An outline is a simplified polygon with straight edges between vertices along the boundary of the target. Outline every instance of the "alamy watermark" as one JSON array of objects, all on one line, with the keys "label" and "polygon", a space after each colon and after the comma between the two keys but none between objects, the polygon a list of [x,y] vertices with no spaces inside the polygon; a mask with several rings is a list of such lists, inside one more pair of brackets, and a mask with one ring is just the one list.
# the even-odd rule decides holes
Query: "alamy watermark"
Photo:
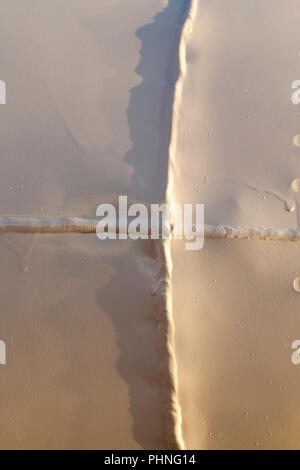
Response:
[{"label": "alamy watermark", "polygon": [[6,365],[6,343],[4,341],[0,340],[0,365]]},{"label": "alamy watermark", "polygon": [[6,104],[6,83],[2,80],[0,80],[0,104]]},{"label": "alamy watermark", "polygon": [[300,363],[300,340],[296,340],[292,342],[291,348],[296,351],[294,351],[291,357],[291,362],[295,365],[299,365]]},{"label": "alamy watermark", "polygon": [[300,104],[300,80],[294,80],[292,84],[292,89],[294,89],[295,90],[292,95],[292,103],[296,105]]},{"label": "alamy watermark", "polygon": [[[175,203],[170,206],[167,203],[146,205],[141,203],[132,204],[128,206],[128,200],[127,196],[119,196],[119,204],[117,209],[113,204],[105,203],[98,206],[96,213],[97,216],[103,218],[98,222],[96,230],[97,236],[100,240],[111,239],[111,240],[120,239],[130,239],[134,240],[143,239],[183,239],[188,240],[185,244],[186,250],[193,251],[202,249],[204,245],[204,204],[186,204],[182,205]],[[192,221],[195,216],[195,222]]]}]

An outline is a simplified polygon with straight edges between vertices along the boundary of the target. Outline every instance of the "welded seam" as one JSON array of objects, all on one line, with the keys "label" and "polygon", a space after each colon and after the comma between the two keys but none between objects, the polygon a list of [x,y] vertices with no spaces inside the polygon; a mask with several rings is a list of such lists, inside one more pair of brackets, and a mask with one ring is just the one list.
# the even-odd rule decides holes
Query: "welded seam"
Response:
[{"label": "welded seam", "polygon": [[[46,233],[50,234],[67,233],[96,233],[100,217],[37,217],[15,216],[0,216],[0,233]],[[204,232],[205,238],[227,239],[285,241],[300,242],[300,228],[279,228],[257,227],[232,226],[219,224],[221,225],[204,225]],[[115,226],[115,232],[119,234],[119,221],[115,223],[111,221],[110,226]],[[195,225],[189,234],[185,233],[185,235],[190,235],[198,233]],[[151,239],[151,225],[149,220],[148,222],[149,229],[148,235]],[[171,224],[170,229],[171,235],[173,230]],[[130,238],[130,232],[128,229],[128,235]]]},{"label": "welded seam", "polygon": [[[162,397],[163,412],[166,446],[170,449],[185,449],[182,431],[182,416],[178,393],[178,378],[175,348],[175,334],[173,313],[172,280],[171,236],[165,240],[155,240],[155,248],[156,256],[160,269],[156,284],[153,291],[159,331],[160,365]],[[171,133],[168,156],[168,175],[165,200],[171,210],[171,226],[172,224],[172,207],[174,203],[174,191],[175,157],[176,151],[179,113],[182,99],[182,92],[183,84],[186,73],[186,45],[188,36],[192,29],[193,22],[196,16],[198,0],[189,0],[185,6],[184,19],[179,42],[179,64],[178,77],[175,85],[172,112]]]}]

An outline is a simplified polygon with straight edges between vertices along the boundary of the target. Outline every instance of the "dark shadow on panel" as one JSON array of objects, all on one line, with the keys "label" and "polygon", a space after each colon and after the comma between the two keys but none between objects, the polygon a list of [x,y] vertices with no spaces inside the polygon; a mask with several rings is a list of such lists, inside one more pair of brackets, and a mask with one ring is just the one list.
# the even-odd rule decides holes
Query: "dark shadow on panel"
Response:
[{"label": "dark shadow on panel", "polygon": [[[153,22],[138,29],[136,35],[141,42],[141,59],[136,71],[142,78],[142,83],[130,91],[130,101],[127,113],[131,139],[134,145],[125,157],[125,161],[133,167],[134,171],[128,194],[136,201],[154,203],[165,199],[168,173],[168,159],[171,130],[174,91],[179,72],[178,48],[184,17],[190,2],[183,0],[170,0],[168,6],[161,12],[156,15]],[[117,273],[109,285],[98,291],[98,301],[113,323],[117,336],[116,340],[120,355],[116,365],[119,374],[128,385],[130,398],[130,412],[133,418],[133,437],[143,448],[150,449],[154,434],[157,449],[163,447],[162,415],[160,398],[159,369],[159,362],[157,338],[157,325],[155,321],[153,301],[151,295],[151,283],[148,287],[149,297],[145,289],[145,276],[141,274],[140,286],[131,284],[136,281],[130,278],[129,273],[139,269],[137,261],[148,257],[149,262],[153,264],[154,255],[151,241],[144,241],[142,253],[140,242],[134,242],[130,266],[127,265],[129,257],[118,257],[112,263]],[[132,374],[132,363],[137,365],[136,373]],[[154,376],[149,381],[149,370],[155,371]],[[119,310],[123,302],[125,310]],[[153,401],[148,400],[153,392]],[[135,341],[130,340],[134,335]],[[110,258],[106,260],[111,264]]]},{"label": "dark shadow on panel", "polygon": [[130,91],[130,103],[127,112],[131,138],[133,146],[124,158],[134,169],[130,193],[136,200],[151,202],[158,202],[164,199],[167,184],[168,170],[168,158],[172,119],[172,111],[174,95],[174,87],[179,74],[178,47],[186,9],[182,5],[189,6],[189,1],[170,0],[168,6],[160,13],[156,15],[153,22],[144,26],[137,30],[136,35],[141,42],[140,62],[135,71],[142,77],[142,83]]}]

